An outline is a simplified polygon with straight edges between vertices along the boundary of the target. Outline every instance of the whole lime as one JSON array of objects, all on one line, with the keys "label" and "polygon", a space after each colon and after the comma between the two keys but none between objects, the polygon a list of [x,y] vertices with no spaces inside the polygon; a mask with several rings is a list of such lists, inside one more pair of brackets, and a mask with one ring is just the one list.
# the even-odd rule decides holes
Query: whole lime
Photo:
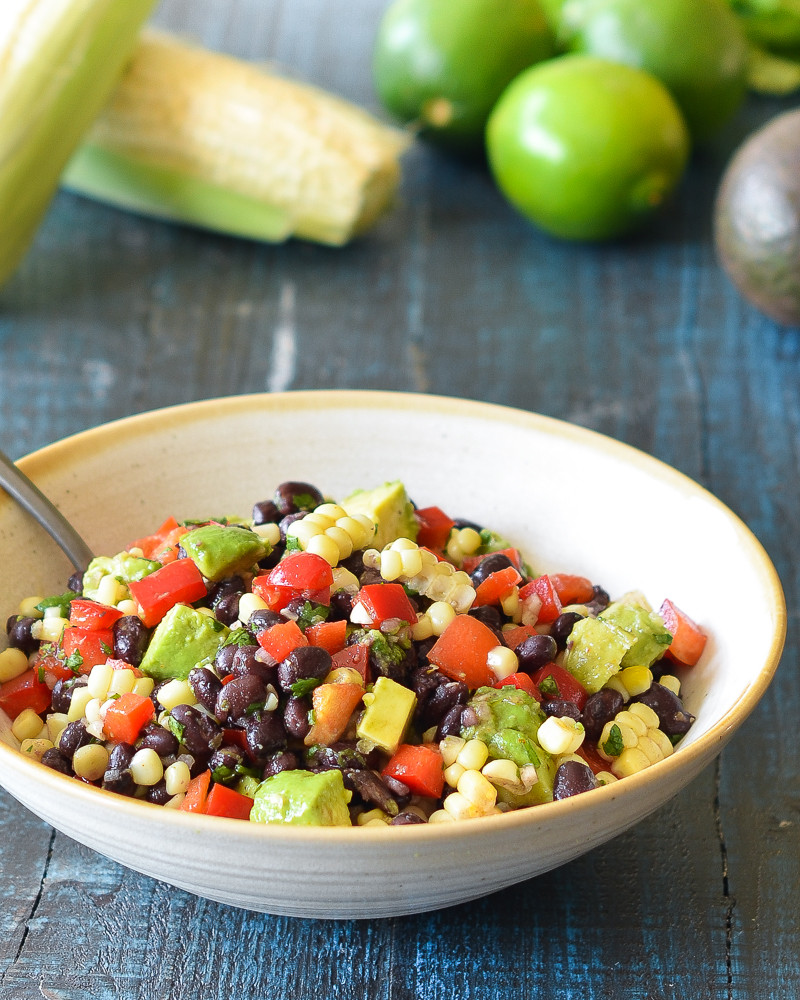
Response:
[{"label": "whole lime", "polygon": [[737,150],[726,169],[715,200],[714,217],[714,239],[719,260],[742,295],[764,313],[784,325],[800,326],[800,146],[800,110],[783,112],[749,137]]},{"label": "whole lime", "polygon": [[640,226],[662,203],[681,178],[688,157],[690,142],[684,119],[666,88],[648,72],[585,55],[566,55],[525,70],[507,88],[490,116],[487,128],[487,150],[491,171],[500,190],[521,213],[549,233],[566,239],[599,240],[621,236]]},{"label": "whole lime", "polygon": [[685,117],[694,140],[704,140],[718,130],[738,109],[746,94],[746,76],[749,50],[741,22],[724,0],[563,0],[557,32],[559,41],[570,51],[590,54],[647,70],[660,79],[673,94]]},{"label": "whole lime", "polygon": [[422,134],[458,147],[481,147],[487,116],[505,86],[523,69],[553,54],[553,37],[538,0],[397,0],[388,7],[380,24],[373,54],[373,75],[378,96],[386,108],[402,121],[418,125]]}]

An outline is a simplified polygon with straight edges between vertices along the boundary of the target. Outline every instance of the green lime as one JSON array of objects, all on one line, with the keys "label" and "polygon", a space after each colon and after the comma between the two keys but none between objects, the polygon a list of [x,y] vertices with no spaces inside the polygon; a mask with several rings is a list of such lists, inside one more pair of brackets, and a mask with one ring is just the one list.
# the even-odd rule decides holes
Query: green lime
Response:
[{"label": "green lime", "polygon": [[746,76],[749,51],[742,24],[724,0],[563,0],[558,33],[559,40],[568,50],[590,54],[647,70],[662,81],[674,96],[685,117],[694,140],[703,140],[716,132],[738,109],[746,94]]},{"label": "green lime", "polygon": [[653,75],[624,65],[584,55],[565,55],[526,70],[511,83],[494,108],[487,125],[487,150],[491,171],[503,195],[524,215],[545,230],[563,239],[600,240],[622,235],[640,226],[663,202],[682,176],[689,152],[689,137],[682,115],[666,88]]},{"label": "green lime", "polygon": [[384,106],[402,121],[418,125],[422,133],[459,147],[481,146],[487,115],[506,85],[522,70],[553,54],[553,39],[538,0],[397,0],[389,6],[380,24],[373,57],[373,72],[377,93]]}]

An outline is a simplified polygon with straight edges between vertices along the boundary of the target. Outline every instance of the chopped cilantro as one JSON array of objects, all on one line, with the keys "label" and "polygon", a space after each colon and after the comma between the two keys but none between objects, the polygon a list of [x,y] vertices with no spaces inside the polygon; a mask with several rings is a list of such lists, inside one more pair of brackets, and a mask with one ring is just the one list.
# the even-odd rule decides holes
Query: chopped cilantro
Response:
[{"label": "chopped cilantro", "polygon": [[307,493],[297,493],[292,496],[292,501],[295,507],[299,510],[312,511],[317,505],[315,497]]},{"label": "chopped cilantro", "polygon": [[45,679],[45,674],[44,667],[39,666],[37,671],[37,675],[39,683],[43,683]]},{"label": "chopped cilantro", "polygon": [[80,673],[80,669],[83,664],[84,659],[79,650],[75,650],[65,661],[65,666],[76,674]]},{"label": "chopped cilantro", "polygon": [[609,756],[616,757],[620,755],[624,748],[624,744],[621,731],[617,724],[613,724],[610,730],[608,739],[602,746],[603,751]]},{"label": "chopped cilantro", "polygon": [[265,707],[265,701],[256,701],[249,704],[246,708],[244,714],[247,715],[255,714],[257,712],[262,711]]},{"label": "chopped cilantro", "polygon": [[226,765],[221,765],[211,771],[211,776],[213,781],[222,784],[234,777],[234,770]]},{"label": "chopped cilantro", "polygon": [[299,698],[304,696],[310,692],[322,682],[320,678],[302,678],[291,685],[291,689],[292,695]]},{"label": "chopped cilantro", "polygon": [[166,728],[181,742],[183,741],[185,726],[172,716],[168,716],[166,720]]},{"label": "chopped cilantro", "polygon": [[315,603],[307,600],[304,604],[296,621],[299,627],[304,631],[309,627],[327,621],[331,609],[325,605]]},{"label": "chopped cilantro", "polygon": [[561,692],[555,679],[552,675],[548,675],[538,685],[541,693],[551,699],[561,699]]},{"label": "chopped cilantro", "polygon": [[75,599],[75,592],[68,591],[62,594],[49,597],[44,599],[36,605],[36,609],[43,613],[48,609],[53,608],[58,608],[61,617],[67,617],[69,613],[69,608],[71,601]]},{"label": "chopped cilantro", "polygon": [[303,551],[300,543],[296,536],[292,535],[286,535],[285,553],[288,554]]},{"label": "chopped cilantro", "polygon": [[247,629],[243,628],[237,628],[229,633],[224,639],[221,645],[226,646],[235,645],[239,647],[253,645],[253,637]]},{"label": "chopped cilantro", "polygon": [[100,645],[103,653],[107,656],[112,657],[113,655],[113,649],[107,644],[101,641]]}]

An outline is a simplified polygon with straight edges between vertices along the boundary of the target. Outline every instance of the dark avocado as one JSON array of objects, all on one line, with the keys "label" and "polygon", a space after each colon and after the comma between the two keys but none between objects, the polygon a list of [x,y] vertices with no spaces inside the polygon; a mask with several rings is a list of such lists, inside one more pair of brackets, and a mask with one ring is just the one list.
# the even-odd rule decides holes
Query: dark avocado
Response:
[{"label": "dark avocado", "polygon": [[714,238],[719,261],[743,296],[765,314],[783,325],[800,327],[800,140],[800,109],[780,114],[750,136],[735,153],[726,170],[717,194],[714,212]]}]

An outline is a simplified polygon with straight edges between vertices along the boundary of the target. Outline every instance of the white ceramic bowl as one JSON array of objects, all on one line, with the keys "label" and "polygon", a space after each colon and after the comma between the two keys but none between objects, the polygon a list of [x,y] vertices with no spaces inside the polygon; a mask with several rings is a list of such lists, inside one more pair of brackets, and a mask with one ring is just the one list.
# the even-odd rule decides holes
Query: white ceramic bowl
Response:
[{"label": "white ceramic bowl", "polygon": [[[685,676],[684,697],[698,721],[673,756],[641,773],[588,794],[514,813],[448,825],[375,828],[282,828],[176,812],[88,787],[14,753],[6,717],[0,712],[0,782],[21,803],[66,835],[136,870],[211,899],[254,910],[316,918],[384,917],[434,909],[480,896],[553,868],[616,836],[671,798],[714,758],[761,698],[778,663],[785,632],[785,606],[780,584],[767,556],[748,529],[721,503],[683,475],[639,452],[589,431],[529,413],[473,402],[408,394],[357,392],[301,392],[225,398],[147,413],[99,427],[44,448],[19,464],[54,499],[98,553],[116,553],[129,539],[149,533],[169,514],[184,518],[248,511],[285,479],[309,480],[333,497],[399,477],[420,506],[433,504],[492,527],[521,547],[537,569],[585,574],[616,595],[640,588],[656,607],[668,596],[710,632],[702,661]],[[60,592],[72,569],[48,537],[3,495],[0,499],[0,556],[14,570],[0,575],[0,611],[5,617],[28,594]],[[743,616],[730,586],[747,594],[748,614]]]}]

